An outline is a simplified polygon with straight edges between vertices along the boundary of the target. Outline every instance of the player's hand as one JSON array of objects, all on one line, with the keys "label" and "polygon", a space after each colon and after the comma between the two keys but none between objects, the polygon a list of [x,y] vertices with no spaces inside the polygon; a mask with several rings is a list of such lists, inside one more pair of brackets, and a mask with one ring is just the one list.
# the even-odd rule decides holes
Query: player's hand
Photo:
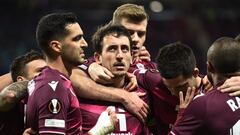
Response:
[{"label": "player's hand", "polygon": [[140,50],[139,54],[138,58],[139,56],[139,61],[145,60],[146,61],[151,61],[151,58],[149,57],[151,57],[149,52],[148,51],[145,46],[142,46]]},{"label": "player's hand", "polygon": [[192,100],[193,100],[195,93],[195,87],[188,87],[185,97],[185,99],[182,91],[179,92],[179,99],[180,103],[179,107],[180,109],[184,109],[187,108],[187,107]]},{"label": "player's hand", "polygon": [[139,52],[134,52],[132,55],[134,61],[136,62],[146,60],[147,61],[151,61],[150,54],[146,49],[145,45],[144,47],[143,45],[140,49],[140,50],[137,51]]},{"label": "player's hand", "polygon": [[93,63],[89,66],[89,67],[88,71],[91,78],[96,82],[103,84],[110,84],[112,83],[112,79],[114,76],[108,69],[102,66],[95,62]]},{"label": "player's hand", "polygon": [[212,85],[208,79],[207,76],[205,76],[202,81],[203,83],[205,93],[206,92],[208,92],[213,88]]},{"label": "player's hand", "polygon": [[97,123],[96,124],[88,133],[92,135],[105,135],[113,131],[114,131],[115,126],[118,120],[117,121],[117,117],[115,113],[114,107],[110,107],[112,106],[108,107],[104,112],[102,112],[98,119]]},{"label": "player's hand", "polygon": [[37,135],[37,133],[33,130],[31,128],[27,128],[24,132],[23,135]]},{"label": "player's hand", "polygon": [[224,82],[224,84],[217,88],[220,90],[225,93],[226,92],[228,92],[230,96],[239,96],[240,94],[240,76],[236,76],[232,77],[228,79]]},{"label": "player's hand", "polygon": [[130,81],[126,87],[124,89],[128,90],[126,91],[131,91],[135,89],[135,87],[136,89],[138,85],[137,82],[136,76],[130,73],[127,73],[127,77],[128,77]]},{"label": "player's hand", "polygon": [[143,122],[145,122],[146,121],[149,110],[149,106],[141,99],[140,98],[140,97],[145,95],[147,93],[137,92],[126,92],[125,97],[125,101],[122,103],[128,111],[132,113],[136,116]]}]

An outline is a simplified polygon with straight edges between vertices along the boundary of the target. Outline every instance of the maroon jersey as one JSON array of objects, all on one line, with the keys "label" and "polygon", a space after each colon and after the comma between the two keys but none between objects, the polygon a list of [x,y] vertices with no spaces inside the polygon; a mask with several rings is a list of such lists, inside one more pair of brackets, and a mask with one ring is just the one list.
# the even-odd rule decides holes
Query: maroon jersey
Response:
[{"label": "maroon jersey", "polygon": [[[150,105],[152,116],[155,122],[154,133],[160,135],[166,135],[170,131],[171,127],[175,122],[177,117],[179,106],[179,98],[171,94],[171,93],[168,89],[164,84],[161,77],[159,72],[157,70],[153,69],[146,70],[142,69],[143,70],[137,70],[133,73],[135,74],[138,81],[138,84],[148,90],[150,99]],[[199,90],[202,90],[202,85],[200,85]]]},{"label": "maroon jersey", "polygon": [[24,102],[20,101],[22,102],[20,102],[14,106],[15,107],[6,112],[0,112],[0,135],[19,135],[23,133],[24,129]]},{"label": "maroon jersey", "polygon": [[130,67],[128,71],[131,73],[135,71],[137,69],[157,69],[156,63],[149,61],[140,61],[142,62],[137,61],[139,62],[134,62],[134,63],[130,65]]},{"label": "maroon jersey", "polygon": [[221,83],[215,87],[208,93],[193,100],[186,109],[184,113],[183,112],[183,116],[173,128],[170,134],[175,135],[239,135],[240,133],[240,97],[232,97],[227,94],[229,93],[221,93],[218,89],[217,91],[217,86],[220,86]]},{"label": "maroon jersey", "polygon": [[[81,109],[83,122],[82,125],[83,132],[88,132],[96,123],[101,113],[106,110],[107,107],[112,106],[115,108],[117,119],[118,117],[118,123],[115,129],[110,135],[146,135],[150,134],[148,129],[146,125],[142,123],[139,119],[131,114],[125,110],[121,104],[114,103],[110,102],[106,102],[98,101],[83,99],[79,99],[80,103],[80,107]],[[137,91],[135,92],[144,92],[146,91],[140,88],[139,88],[135,90]],[[147,96],[143,97],[142,97],[145,102],[147,102]]]},{"label": "maroon jersey", "polygon": [[78,99],[77,98],[72,88],[71,83],[69,79],[59,72],[48,67],[45,67],[42,71],[39,76],[35,77],[32,81],[29,82],[28,89],[29,95],[27,107],[27,126],[32,128],[41,134],[60,134],[77,135],[81,133],[81,122],[82,122]]}]

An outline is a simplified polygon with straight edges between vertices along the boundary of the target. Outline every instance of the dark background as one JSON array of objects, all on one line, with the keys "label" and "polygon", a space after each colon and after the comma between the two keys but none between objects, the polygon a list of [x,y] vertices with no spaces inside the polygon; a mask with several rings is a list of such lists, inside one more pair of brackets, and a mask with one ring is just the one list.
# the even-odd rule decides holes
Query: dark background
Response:
[{"label": "dark background", "polygon": [[158,48],[172,42],[180,41],[190,46],[194,50],[201,73],[206,73],[205,62],[206,64],[206,53],[209,46],[219,37],[225,36],[236,37],[240,32],[240,0],[165,0],[157,1],[152,5],[158,7],[159,3],[155,3],[159,1],[164,9],[160,12],[154,12],[150,5],[154,3],[153,0],[8,0],[0,2],[0,72],[2,74],[9,71],[9,66],[14,57],[23,54],[32,49],[38,49],[35,40],[35,30],[37,23],[41,16],[56,11],[68,11],[75,12],[79,17],[79,22],[83,30],[89,46],[87,50],[87,56],[92,55],[90,39],[98,26],[106,23],[111,19],[113,11],[122,4],[127,3],[131,3],[143,5],[150,17],[148,28],[146,46],[151,54],[153,61],[157,53]]}]

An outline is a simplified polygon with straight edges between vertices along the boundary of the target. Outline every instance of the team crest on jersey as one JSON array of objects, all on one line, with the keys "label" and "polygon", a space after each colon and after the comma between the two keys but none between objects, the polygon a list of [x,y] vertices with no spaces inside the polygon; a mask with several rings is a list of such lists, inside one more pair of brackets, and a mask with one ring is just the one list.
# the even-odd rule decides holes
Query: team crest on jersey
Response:
[{"label": "team crest on jersey", "polygon": [[58,99],[53,99],[49,102],[48,106],[48,110],[53,114],[58,114],[61,110],[62,107],[61,104]]}]

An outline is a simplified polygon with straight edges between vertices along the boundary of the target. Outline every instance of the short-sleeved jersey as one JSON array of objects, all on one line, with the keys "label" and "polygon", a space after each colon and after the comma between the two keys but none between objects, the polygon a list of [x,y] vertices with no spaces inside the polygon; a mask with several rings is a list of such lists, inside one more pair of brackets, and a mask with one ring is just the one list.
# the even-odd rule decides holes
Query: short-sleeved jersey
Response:
[{"label": "short-sleeved jersey", "polygon": [[[148,129],[146,125],[142,123],[139,119],[132,114],[125,110],[121,104],[109,102],[96,101],[92,100],[83,99],[79,99],[80,103],[80,107],[81,109],[83,122],[82,125],[83,132],[85,133],[91,129],[96,123],[101,113],[107,109],[107,107],[111,106],[114,107],[116,114],[116,115],[118,119],[118,123],[115,129],[112,133],[108,133],[111,135],[146,135],[150,134]],[[137,91],[135,92],[145,92],[143,89],[139,88],[135,90]],[[142,98],[146,103],[147,101],[147,95],[145,96],[143,96]]]},{"label": "short-sleeved jersey", "polygon": [[41,134],[60,134],[77,135],[81,133],[81,125],[82,119],[78,100],[72,88],[70,80],[65,76],[56,70],[54,70],[49,67],[45,67],[42,71],[39,76],[35,77],[32,81],[29,82],[28,86],[28,90],[29,96],[27,106],[27,126],[32,128]]},{"label": "short-sleeved jersey", "polygon": [[[139,85],[146,89],[149,93],[150,100],[150,104],[151,112],[157,127],[154,127],[154,133],[160,135],[167,135],[170,130],[172,125],[175,123],[177,116],[179,108],[179,98],[171,94],[167,87],[164,84],[161,77],[159,72],[155,69],[149,69],[147,70],[137,70],[133,73],[137,76],[136,77]],[[199,90],[201,90],[202,86],[203,85],[200,85]]]},{"label": "short-sleeved jersey", "polygon": [[5,112],[0,112],[0,135],[19,135],[23,133],[24,129],[24,101],[22,100],[11,109],[9,111]]},{"label": "short-sleeved jersey", "polygon": [[240,133],[240,97],[232,97],[227,94],[229,93],[221,93],[218,89],[217,91],[217,86],[220,86],[221,83],[215,87],[210,92],[193,100],[186,109],[181,119],[175,125],[170,133],[170,134],[175,135],[239,135]]},{"label": "short-sleeved jersey", "polygon": [[[132,64],[131,63],[129,70],[127,71],[131,73],[138,69],[157,69],[156,63],[149,61],[141,61],[135,62]],[[94,57],[90,57],[84,64],[77,66],[80,68],[88,74],[88,68],[94,61],[95,63],[95,61]]]}]

